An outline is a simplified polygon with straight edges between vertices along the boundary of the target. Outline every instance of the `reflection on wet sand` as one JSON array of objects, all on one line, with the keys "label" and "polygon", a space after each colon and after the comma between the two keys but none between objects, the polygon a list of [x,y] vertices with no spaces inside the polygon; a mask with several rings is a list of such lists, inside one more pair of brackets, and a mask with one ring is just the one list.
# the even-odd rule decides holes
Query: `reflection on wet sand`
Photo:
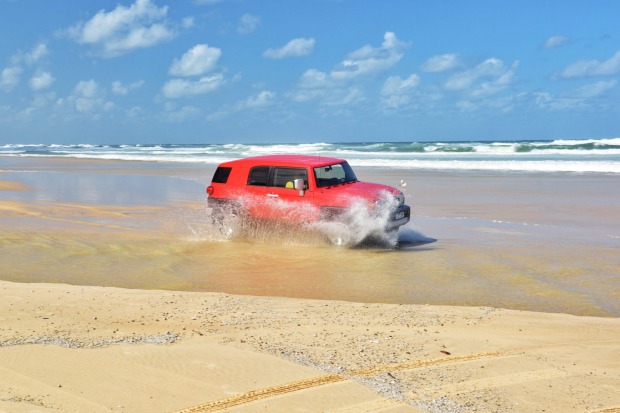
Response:
[{"label": "reflection on wet sand", "polygon": [[[523,193],[527,181],[523,176],[501,175],[488,184],[488,176],[454,176],[439,173],[406,177],[413,210],[413,221],[399,232],[399,248],[385,248],[380,245],[364,245],[353,248],[336,247],[311,231],[280,226],[259,228],[228,241],[213,227],[205,202],[204,183],[195,181],[196,171],[162,170],[152,173],[148,169],[142,173],[74,172],[3,172],[2,182],[17,182],[31,190],[21,191],[10,185],[0,192],[0,252],[8,263],[1,279],[24,282],[53,282],[151,289],[167,289],[372,302],[488,306],[589,315],[617,316],[620,312],[620,264],[617,252],[620,241],[618,227],[604,222],[607,209],[617,207],[617,196],[608,191],[606,196],[583,205],[572,197],[589,190],[576,179],[570,190],[560,186],[553,192],[554,175],[538,177],[542,192]],[[614,184],[603,175],[583,178],[600,189]],[[376,180],[392,184],[390,175],[364,170],[360,174],[371,173]],[[581,211],[595,208],[603,213],[587,216],[587,226],[578,218]],[[573,209],[575,225],[562,205]],[[470,192],[457,190],[467,184]]]},{"label": "reflection on wet sand", "polygon": [[29,189],[24,184],[20,182],[8,181],[0,181],[0,191],[25,191]]}]

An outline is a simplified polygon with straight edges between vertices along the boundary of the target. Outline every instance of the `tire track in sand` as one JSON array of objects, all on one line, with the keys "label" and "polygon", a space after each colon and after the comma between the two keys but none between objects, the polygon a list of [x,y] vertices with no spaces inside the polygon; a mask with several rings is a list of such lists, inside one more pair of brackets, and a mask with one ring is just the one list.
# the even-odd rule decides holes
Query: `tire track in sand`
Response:
[{"label": "tire track in sand", "polygon": [[306,389],[339,382],[347,380],[347,378],[336,374],[332,374],[299,381],[252,391],[240,395],[203,404],[176,412],[177,413],[201,413],[212,412],[233,407],[247,403],[277,396]]},{"label": "tire track in sand", "polygon": [[[380,366],[376,366],[354,370],[345,374],[331,374],[271,387],[251,391],[240,395],[205,403],[192,407],[177,411],[174,413],[204,413],[213,412],[233,407],[252,402],[312,388],[345,381],[353,377],[358,377],[369,376],[384,373],[406,370],[451,363],[465,362],[489,358],[513,357],[510,355],[504,355],[498,352],[487,352],[485,353],[478,353],[461,356],[453,356],[436,359],[426,360],[418,360],[406,363],[392,364]],[[369,410],[357,410],[360,412],[368,412],[376,410],[376,407]]]}]

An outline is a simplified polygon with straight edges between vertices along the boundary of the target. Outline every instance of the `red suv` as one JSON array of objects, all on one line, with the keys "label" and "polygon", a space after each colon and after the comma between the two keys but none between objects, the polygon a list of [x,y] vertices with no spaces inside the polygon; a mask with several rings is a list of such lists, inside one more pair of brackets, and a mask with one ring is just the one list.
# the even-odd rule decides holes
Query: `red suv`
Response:
[{"label": "red suv", "polygon": [[[357,243],[368,237],[381,233],[394,235],[410,218],[410,207],[404,204],[404,196],[398,189],[385,185],[358,181],[352,169],[346,160],[331,157],[299,155],[271,155],[246,158],[220,164],[214,174],[211,184],[207,189],[209,206],[216,221],[227,235],[234,230],[226,223],[229,216],[258,219],[281,220],[294,223],[313,225],[327,233],[332,241],[339,244]],[[339,228],[341,233],[334,236],[334,228]],[[342,234],[342,229],[349,234]]]}]

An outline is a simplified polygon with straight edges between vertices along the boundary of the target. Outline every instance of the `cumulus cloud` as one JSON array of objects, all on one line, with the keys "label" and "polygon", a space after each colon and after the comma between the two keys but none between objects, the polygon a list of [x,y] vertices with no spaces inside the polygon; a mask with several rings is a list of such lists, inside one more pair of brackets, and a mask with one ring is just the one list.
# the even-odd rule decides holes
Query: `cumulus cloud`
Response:
[{"label": "cumulus cloud", "polygon": [[498,76],[505,72],[505,65],[500,59],[490,58],[479,64],[475,67],[471,69],[454,74],[445,82],[444,87],[449,90],[460,90],[469,88],[472,84],[482,77]]},{"label": "cumulus cloud", "polygon": [[[20,83],[21,76],[24,71],[24,66],[33,66],[40,62],[49,52],[46,42],[40,42],[33,47],[33,49],[28,52],[19,52],[10,57],[11,65],[3,69],[0,73],[0,89],[6,92],[10,91]],[[43,88],[45,88],[45,77],[37,78],[43,74],[35,75],[34,80],[31,79],[31,86],[34,90],[39,85]]]},{"label": "cumulus cloud", "polygon": [[238,33],[243,34],[248,34],[254,32],[258,27],[260,23],[260,17],[245,13],[240,19],[237,29]]},{"label": "cumulus cloud", "polygon": [[272,105],[276,96],[276,93],[267,90],[263,90],[256,95],[248,97],[247,99],[237,104],[239,109],[256,109]]},{"label": "cumulus cloud", "polygon": [[77,83],[72,93],[67,100],[73,104],[76,111],[84,114],[88,114],[94,116],[99,116],[100,111],[109,111],[115,108],[113,103],[105,100],[106,90],[94,80],[90,79],[91,80],[84,80]]},{"label": "cumulus cloud", "polygon": [[205,76],[195,81],[183,79],[172,79],[165,83],[162,89],[163,95],[168,98],[177,98],[194,96],[211,92],[217,89],[224,84],[224,77],[221,73],[209,76]]},{"label": "cumulus cloud", "polygon": [[547,49],[552,48],[556,48],[561,46],[569,42],[570,38],[566,36],[560,35],[556,35],[558,36],[552,36],[547,39],[543,44],[542,47]]},{"label": "cumulus cloud", "polygon": [[403,55],[403,50],[407,47],[407,43],[400,41],[393,32],[386,32],[384,35],[384,41],[381,46],[377,48],[367,45],[349,54],[343,62],[331,72],[331,76],[335,79],[351,79],[359,76],[377,73],[387,70],[400,61]]},{"label": "cumulus cloud", "polygon": [[74,91],[75,95],[86,98],[92,98],[96,97],[99,93],[100,87],[97,82],[92,79],[87,81],[81,81],[75,86]]},{"label": "cumulus cloud", "polygon": [[224,118],[232,114],[245,110],[259,110],[266,107],[271,106],[275,103],[276,93],[267,90],[263,90],[255,95],[239,101],[231,106],[227,106],[217,111],[210,114],[206,119],[210,121],[216,121]]},{"label": "cumulus cloud", "polygon": [[192,76],[200,76],[212,70],[215,66],[222,53],[220,48],[210,47],[206,44],[199,44],[188,50],[179,60],[175,58],[169,70],[169,75],[187,77]]},{"label": "cumulus cloud", "polygon": [[28,65],[32,65],[38,62],[42,59],[49,54],[49,51],[46,43],[41,42],[34,46],[30,52],[24,53],[20,53],[13,57],[13,60],[17,63],[23,62]]},{"label": "cumulus cloud", "polygon": [[2,70],[0,74],[0,88],[7,92],[13,89],[19,83],[22,71],[21,67],[13,66],[15,67],[8,67]]},{"label": "cumulus cloud", "polygon": [[126,85],[119,81],[112,81],[112,91],[114,94],[124,96],[129,94],[129,92],[138,89],[142,87],[145,81],[139,81]]},{"label": "cumulus cloud", "polygon": [[393,32],[385,32],[383,44],[377,47],[366,45],[348,54],[342,62],[335,66],[331,72],[325,72],[314,69],[307,69],[300,78],[298,90],[292,94],[292,99],[299,102],[303,102],[316,99],[321,99],[325,105],[344,105],[364,101],[363,90],[353,84],[359,79],[365,78],[388,70],[394,66],[403,58],[403,50],[409,45],[399,40]]},{"label": "cumulus cloud", "polygon": [[591,109],[599,107],[606,107],[609,103],[609,93],[618,86],[618,80],[610,80],[608,81],[601,81],[585,85],[572,90],[560,93],[554,94],[547,92],[538,92],[533,94],[534,102],[539,108],[558,111]]},{"label": "cumulus cloud", "polygon": [[385,108],[391,109],[395,109],[409,104],[412,98],[412,93],[419,84],[420,82],[420,77],[416,74],[412,74],[408,78],[404,79],[398,76],[390,76],[384,83],[381,90],[382,99],[382,103]]},{"label": "cumulus cloud", "polygon": [[37,91],[48,88],[54,83],[55,79],[49,72],[42,72],[34,75],[30,80],[30,86],[32,90]]},{"label": "cumulus cloud", "polygon": [[511,67],[507,67],[502,60],[495,58],[490,58],[470,69],[456,73],[449,77],[444,84],[445,90],[458,91],[468,91],[471,97],[482,97],[497,93],[511,84],[515,77],[514,73],[519,63],[517,60]]},{"label": "cumulus cloud", "polygon": [[200,111],[197,107],[191,106],[184,106],[178,109],[173,105],[166,105],[165,119],[172,123],[180,123],[185,122],[200,115]]},{"label": "cumulus cloud", "polygon": [[381,95],[398,95],[407,93],[416,87],[417,87],[420,82],[420,78],[417,74],[412,74],[407,79],[403,79],[398,76],[391,76],[385,81],[381,91]]},{"label": "cumulus cloud", "polygon": [[322,103],[328,106],[348,105],[364,101],[364,94],[361,88],[352,84],[358,79],[374,75],[388,70],[397,64],[402,58],[404,49],[409,45],[399,40],[393,32],[386,32],[381,46],[376,47],[366,45],[348,54],[345,59],[329,72],[324,72],[314,69],[310,69],[304,72],[299,82],[299,89],[292,95],[292,99],[299,102],[304,102],[316,99],[321,99]]},{"label": "cumulus cloud", "polygon": [[620,51],[617,51],[612,57],[605,61],[593,60],[582,60],[574,63],[568,66],[557,74],[558,77],[563,78],[585,77],[594,76],[608,76],[620,73]]},{"label": "cumulus cloud", "polygon": [[604,95],[608,92],[615,88],[617,84],[617,80],[611,80],[607,81],[601,81],[583,86],[579,88],[572,92],[572,95],[577,98],[588,99],[599,97]]},{"label": "cumulus cloud", "polygon": [[285,45],[281,48],[275,49],[270,48],[263,53],[264,57],[275,59],[280,59],[286,57],[292,57],[303,56],[311,54],[314,48],[315,42],[314,38],[297,38],[290,41]]},{"label": "cumulus cloud", "polygon": [[84,23],[80,23],[68,30],[69,35],[81,44],[87,44],[97,47],[103,57],[114,57],[128,53],[136,49],[151,47],[174,37],[174,32],[168,26],[166,19],[168,8],[164,7],[159,8],[148,0],[137,0],[134,4],[128,7],[119,4],[114,10],[108,12],[101,10],[95,14],[92,18]]},{"label": "cumulus cloud", "polygon": [[190,49],[179,59],[174,59],[168,73],[174,76],[191,77],[202,76],[197,80],[180,79],[176,78],[170,80],[163,85],[162,92],[165,97],[174,99],[184,97],[189,97],[203,94],[211,92],[217,89],[225,83],[224,75],[220,73],[208,76],[203,76],[214,69],[222,53],[220,48],[210,47],[206,44],[198,44]]},{"label": "cumulus cloud", "polygon": [[443,54],[436,56],[432,57],[422,64],[421,69],[426,72],[442,72],[451,70],[457,68],[460,64],[457,54]]}]

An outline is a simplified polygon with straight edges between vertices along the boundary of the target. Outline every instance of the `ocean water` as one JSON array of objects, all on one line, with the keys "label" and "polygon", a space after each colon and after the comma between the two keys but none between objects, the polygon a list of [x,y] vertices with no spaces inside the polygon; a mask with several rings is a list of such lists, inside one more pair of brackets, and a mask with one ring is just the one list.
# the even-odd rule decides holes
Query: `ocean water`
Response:
[{"label": "ocean water", "polygon": [[620,138],[603,139],[536,141],[440,142],[398,142],[342,143],[270,144],[152,144],[101,145],[81,144],[72,145],[52,144],[8,144],[0,146],[0,156],[23,157],[65,157],[91,159],[216,164],[238,158],[268,154],[294,153],[341,157],[347,159],[351,165],[362,167],[380,167],[386,169],[461,170],[544,172],[595,173],[620,174]]}]

